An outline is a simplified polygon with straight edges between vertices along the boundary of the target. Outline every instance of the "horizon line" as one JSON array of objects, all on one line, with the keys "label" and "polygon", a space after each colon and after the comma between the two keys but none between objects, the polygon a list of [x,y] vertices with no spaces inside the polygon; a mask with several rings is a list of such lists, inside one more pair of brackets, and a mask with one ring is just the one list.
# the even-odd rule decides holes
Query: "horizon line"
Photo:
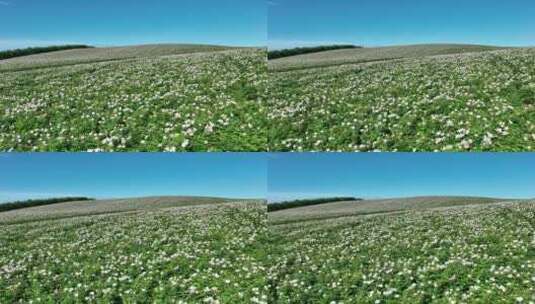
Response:
[{"label": "horizon line", "polygon": [[[204,46],[224,47],[233,48],[268,48],[268,45],[237,44],[225,44],[202,42],[173,42],[167,41],[157,42],[153,42],[130,44],[109,44],[74,42],[64,42],[56,41],[58,42],[51,41],[50,43],[42,41],[45,43],[39,42],[25,46],[10,47],[6,48],[0,45],[0,51],[8,51],[13,50],[30,48],[47,47],[55,46],[74,45],[83,45],[95,48],[109,48],[132,47],[138,46],[161,45],[181,45]],[[3,42],[10,42],[7,40]],[[2,41],[0,39],[0,44]]]},{"label": "horizon line", "polygon": [[72,194],[62,195],[39,196],[29,197],[24,199],[8,200],[4,200],[0,199],[0,204],[9,203],[21,202],[29,200],[42,200],[59,198],[80,197],[84,197],[98,201],[99,200],[118,200],[139,199],[146,198],[169,197],[180,197],[203,198],[207,198],[237,200],[266,200],[266,198],[252,197],[240,197],[242,196],[231,197],[215,195],[216,196],[208,195],[201,195],[179,194],[151,195],[129,196],[95,196],[79,194],[78,195]]},{"label": "horizon line", "polygon": [[433,197],[448,197],[471,198],[485,198],[503,200],[505,201],[510,200],[531,200],[535,199],[535,197],[516,197],[518,198],[510,197],[509,198],[503,197],[488,196],[482,195],[472,195],[454,194],[450,195],[430,194],[415,195],[401,196],[358,196],[347,194],[349,195],[329,195],[307,196],[301,196],[283,200],[278,199],[276,200],[271,199],[268,197],[267,199],[268,203],[278,203],[297,200],[319,199],[323,198],[346,197],[348,196],[364,200],[377,200],[400,199],[414,198]]},{"label": "horizon line", "polygon": [[389,47],[408,46],[431,45],[441,45],[474,46],[482,46],[504,48],[531,48],[535,47],[535,44],[531,45],[500,45],[494,44],[472,43],[450,42],[431,42],[427,43],[423,42],[418,43],[396,44],[360,44],[343,42],[339,42],[325,43],[319,42],[317,43],[313,42],[307,43],[306,42],[290,47],[270,47],[268,42],[268,48],[270,51],[279,50],[298,48],[317,47],[322,46],[345,45],[350,45],[363,48],[376,48]]}]

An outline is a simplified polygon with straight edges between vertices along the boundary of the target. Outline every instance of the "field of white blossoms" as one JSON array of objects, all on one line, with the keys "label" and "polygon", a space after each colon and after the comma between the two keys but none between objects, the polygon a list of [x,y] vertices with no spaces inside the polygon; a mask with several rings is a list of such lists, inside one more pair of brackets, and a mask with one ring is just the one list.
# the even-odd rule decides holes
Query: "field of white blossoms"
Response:
[{"label": "field of white blossoms", "polygon": [[449,151],[535,151],[535,49],[528,48],[389,60],[381,62],[353,64],[319,68],[306,68],[287,72],[275,71],[270,72],[268,109],[268,117],[270,124],[268,139],[270,150],[279,151]]},{"label": "field of white blossoms", "polygon": [[267,234],[265,205],[260,202],[248,201],[209,205],[168,208],[47,220],[43,219],[22,224],[0,223],[0,303],[266,303],[266,274],[262,261],[264,254],[260,246]]},{"label": "field of white blossoms", "polygon": [[[267,142],[266,114],[264,107],[267,84],[266,65],[266,51],[259,49],[239,49],[226,51],[116,60],[103,62],[74,64],[44,68],[40,60],[35,69],[9,70],[0,73],[0,151],[253,151],[266,150]],[[50,65],[58,65],[56,57]]]},{"label": "field of white blossoms", "polygon": [[340,217],[336,219],[302,221],[290,224],[270,224],[270,253],[267,265],[269,293],[268,300],[273,303],[496,303],[535,303],[535,201],[514,202],[492,203],[485,205],[458,206],[428,210],[410,211],[399,214]]}]

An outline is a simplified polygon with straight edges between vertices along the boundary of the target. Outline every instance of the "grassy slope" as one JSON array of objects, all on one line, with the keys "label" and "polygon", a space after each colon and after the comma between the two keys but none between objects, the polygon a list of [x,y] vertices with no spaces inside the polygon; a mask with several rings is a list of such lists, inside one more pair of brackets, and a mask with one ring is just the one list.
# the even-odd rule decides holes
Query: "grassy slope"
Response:
[{"label": "grassy slope", "polygon": [[273,212],[269,214],[269,220],[275,224],[313,220],[334,218],[359,215],[370,214],[392,213],[402,211],[460,206],[485,204],[503,201],[502,199],[475,197],[450,197],[431,196],[427,197],[420,197],[356,201],[347,201],[324,204],[284,210]]},{"label": "grassy slope", "polygon": [[385,215],[359,216],[272,226],[270,230],[270,259],[267,263],[270,276],[268,301],[276,303],[327,303],[331,302],[380,303],[518,303],[531,298],[535,291],[533,283],[533,228],[535,224],[535,201],[522,201],[481,205],[468,205],[449,208],[427,209],[404,213],[399,215],[392,213]]},{"label": "grassy slope", "polygon": [[54,66],[71,65],[73,64],[138,58],[152,57],[193,53],[218,51],[232,49],[232,47],[207,45],[175,44],[156,44],[152,45],[145,45],[118,47],[113,47],[69,50],[45,53],[8,59],[0,62],[0,71],[6,71],[21,70]]},{"label": "grassy slope", "polygon": [[[231,203],[202,205],[193,207],[153,209],[143,211],[78,217],[3,226],[0,240],[0,303],[27,303],[32,302],[59,303],[174,303],[180,300],[190,303],[202,303],[204,299],[211,298],[221,303],[251,303],[253,298],[260,298],[265,281],[265,275],[258,260],[261,255],[258,240],[265,238],[265,205],[249,201]],[[169,198],[150,198],[147,203],[164,202]],[[203,202],[206,198],[193,198]],[[183,206],[185,202],[176,204]]]},{"label": "grassy slope", "polygon": [[319,53],[307,54],[283,58],[269,61],[269,69],[275,71],[282,71],[306,68],[322,67],[335,65],[360,63],[405,58],[417,58],[427,56],[454,54],[488,51],[502,49],[500,47],[476,45],[448,44],[424,44],[420,45],[411,45],[370,48],[334,50]]},{"label": "grassy slope", "polygon": [[[512,49],[451,55],[443,55],[365,63],[314,69],[302,69],[290,72],[270,73],[270,151],[374,151],[524,151],[533,150],[535,112],[533,80],[535,60],[535,48],[516,48]],[[459,134],[466,131],[470,134]]]},{"label": "grassy slope", "polygon": [[[0,112],[6,113],[0,116],[0,150],[83,151],[94,149],[132,151],[162,151],[166,149],[181,151],[266,151],[266,119],[262,103],[267,80],[264,50],[256,48],[241,48],[234,50],[177,55],[59,66],[52,68],[39,68],[15,72],[0,73]],[[24,143],[25,148],[12,141],[12,136],[22,136],[18,143]],[[112,139],[113,142],[105,143],[104,138]],[[205,131],[206,126],[211,126],[211,131]]]},{"label": "grassy slope", "polygon": [[50,205],[27,208],[0,213],[0,225],[53,219],[103,214],[159,209],[177,207],[182,207],[219,204],[239,200],[235,200],[223,198],[201,197],[162,196],[158,197],[133,198],[89,201],[81,201],[61,203]]}]

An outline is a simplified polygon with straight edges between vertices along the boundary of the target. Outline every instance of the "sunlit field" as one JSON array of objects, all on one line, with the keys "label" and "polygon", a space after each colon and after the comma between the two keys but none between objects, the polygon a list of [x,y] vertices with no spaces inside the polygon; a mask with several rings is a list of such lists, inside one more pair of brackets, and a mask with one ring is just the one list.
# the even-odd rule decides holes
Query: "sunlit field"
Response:
[{"label": "sunlit field", "polygon": [[331,51],[270,60],[269,105],[269,148],[275,151],[504,151],[535,151],[535,48],[496,50],[482,47],[436,46],[426,46]]},{"label": "sunlit field", "polygon": [[[463,206],[458,199],[440,202],[436,199],[427,209],[425,199],[416,201],[420,208],[413,208],[402,211],[388,211],[387,204],[371,213],[367,205],[359,214],[360,202],[332,203],[341,205],[334,208],[339,211],[345,208],[346,215],[339,213],[334,217],[328,215],[322,217],[319,209],[330,210],[329,204],[291,209],[270,213],[270,256],[267,262],[268,270],[269,302],[274,303],[492,303],[535,303],[535,201],[512,201],[496,202],[472,201]],[[408,204],[406,200],[398,205],[391,200],[392,208]],[[298,215],[295,221],[287,222],[291,216],[288,212]]]},{"label": "sunlit field", "polygon": [[264,108],[267,82],[266,67],[266,52],[261,49],[215,49],[211,47],[196,49],[192,46],[175,47],[164,46],[100,49],[69,50],[10,59],[0,62],[0,151],[252,151],[267,150],[266,112]]},{"label": "sunlit field", "polygon": [[[266,274],[261,260],[264,255],[260,245],[266,237],[266,219],[265,206],[262,202],[250,201],[211,202],[207,199],[178,198],[173,202],[173,198],[151,198],[143,200],[114,201],[108,212],[104,212],[109,201],[93,208],[103,213],[96,214],[86,205],[75,214],[68,212],[76,202],[9,211],[0,218],[0,303],[266,303]],[[10,216],[18,216],[18,223],[10,222]]]}]

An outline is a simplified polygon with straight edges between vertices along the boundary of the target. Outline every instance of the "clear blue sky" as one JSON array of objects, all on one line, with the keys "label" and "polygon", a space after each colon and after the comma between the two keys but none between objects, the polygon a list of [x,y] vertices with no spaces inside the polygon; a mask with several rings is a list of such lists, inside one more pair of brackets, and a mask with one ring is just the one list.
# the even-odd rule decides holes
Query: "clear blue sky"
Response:
[{"label": "clear blue sky", "polygon": [[265,154],[257,153],[236,154],[232,153],[194,153],[178,154],[157,153],[153,154],[141,153],[120,153],[102,154],[80,153],[50,153],[10,154],[0,154],[0,202],[31,198],[81,195],[99,198],[148,196],[155,195],[194,195],[239,198],[266,198],[266,167]]},{"label": "clear blue sky", "polygon": [[0,49],[6,49],[29,46],[68,43],[82,43],[96,45],[124,45],[169,42],[174,43],[193,43],[262,46],[266,46],[267,18],[267,4],[264,0],[91,0],[0,0]]},{"label": "clear blue sky", "polygon": [[499,45],[535,46],[535,1],[531,0],[269,0],[268,19],[268,36],[270,48],[280,48],[307,45],[337,43],[351,43],[368,46],[426,43],[437,43],[448,42]]},{"label": "clear blue sky", "polygon": [[272,201],[300,198],[326,196],[343,196],[348,195],[369,198],[403,197],[425,195],[455,195],[486,196],[504,198],[535,198],[535,153],[514,154],[502,153],[487,154],[475,153],[353,153],[346,154],[337,153],[277,154],[269,156],[268,167],[268,199]]}]

